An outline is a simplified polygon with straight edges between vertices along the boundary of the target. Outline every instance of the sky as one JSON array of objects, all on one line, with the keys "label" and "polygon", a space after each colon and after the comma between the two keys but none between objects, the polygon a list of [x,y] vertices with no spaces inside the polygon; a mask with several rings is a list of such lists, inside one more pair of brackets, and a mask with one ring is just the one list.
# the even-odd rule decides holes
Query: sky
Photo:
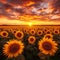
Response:
[{"label": "sky", "polygon": [[9,25],[16,25],[23,24],[21,25],[25,24],[25,25],[30,23],[33,24],[39,24],[37,25],[42,24],[42,25],[47,24],[60,24],[60,0],[0,0],[0,25],[4,25],[2,24]]}]

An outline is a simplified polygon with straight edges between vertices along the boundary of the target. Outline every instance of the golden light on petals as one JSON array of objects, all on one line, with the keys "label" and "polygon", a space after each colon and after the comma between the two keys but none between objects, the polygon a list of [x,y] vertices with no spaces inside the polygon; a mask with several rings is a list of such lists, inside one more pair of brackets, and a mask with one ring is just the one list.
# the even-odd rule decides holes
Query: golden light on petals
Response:
[{"label": "golden light on petals", "polygon": [[29,34],[29,29],[28,28],[24,28],[23,32],[24,30],[24,33]]},{"label": "golden light on petals", "polygon": [[44,38],[49,38],[47,39],[53,38],[53,35],[51,34],[48,34],[44,35]]},{"label": "golden light on petals", "polygon": [[31,44],[34,44],[36,40],[37,39],[33,36],[31,36],[28,38],[28,42]]},{"label": "golden light on petals", "polygon": [[24,46],[24,44],[20,41],[15,40],[11,40],[9,41],[4,45],[3,50],[4,55],[8,56],[8,58],[16,57],[20,54],[22,54]]},{"label": "golden light on petals", "polygon": [[42,30],[38,30],[37,32],[37,36],[38,34],[39,36],[43,34],[43,31]]},{"label": "golden light on petals", "polygon": [[44,33],[48,34],[52,34],[52,31],[48,30]]},{"label": "golden light on petals", "polygon": [[2,31],[1,33],[0,31],[0,35],[3,37],[8,37],[8,32],[6,31]]},{"label": "golden light on petals", "polygon": [[39,47],[38,46],[39,50],[42,50],[40,51],[46,55],[50,55],[50,56],[55,54],[58,48],[57,46],[59,45],[54,41],[50,39],[46,38],[47,39],[44,39],[38,42],[40,43],[38,43]]},{"label": "golden light on petals", "polygon": [[9,32],[13,31],[11,30],[13,29],[8,29]]},{"label": "golden light on petals", "polygon": [[22,39],[24,35],[22,31],[16,31],[15,36],[17,39]]},{"label": "golden light on petals", "polygon": [[31,29],[30,32],[31,35],[35,35],[35,33],[36,33],[34,29]]},{"label": "golden light on petals", "polygon": [[17,30],[12,30],[12,33],[15,34]]},{"label": "golden light on petals", "polygon": [[59,30],[58,29],[54,29],[53,33],[55,34],[59,34]]}]

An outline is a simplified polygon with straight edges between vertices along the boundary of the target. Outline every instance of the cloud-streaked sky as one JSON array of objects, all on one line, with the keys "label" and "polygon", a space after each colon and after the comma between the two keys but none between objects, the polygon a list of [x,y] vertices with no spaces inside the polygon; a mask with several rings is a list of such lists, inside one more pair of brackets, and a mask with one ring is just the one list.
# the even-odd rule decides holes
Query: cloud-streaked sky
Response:
[{"label": "cloud-streaked sky", "polygon": [[[55,24],[55,20],[56,21],[60,22],[60,0],[0,0],[0,24],[1,22],[1,18],[3,22],[4,19],[2,18],[6,18],[8,22],[9,21],[11,25],[11,22],[13,22],[20,20],[18,21],[22,22],[21,25],[24,21],[25,23],[31,21],[29,22],[33,21],[37,21],[40,22],[38,21],[42,22],[40,21],[45,22],[45,21],[49,22],[54,21]],[[4,24],[7,24],[7,22],[4,22]],[[13,20],[14,20],[15,21],[13,21]],[[16,23],[14,23],[14,24],[15,24]],[[19,24],[19,23],[18,22],[18,24]]]}]

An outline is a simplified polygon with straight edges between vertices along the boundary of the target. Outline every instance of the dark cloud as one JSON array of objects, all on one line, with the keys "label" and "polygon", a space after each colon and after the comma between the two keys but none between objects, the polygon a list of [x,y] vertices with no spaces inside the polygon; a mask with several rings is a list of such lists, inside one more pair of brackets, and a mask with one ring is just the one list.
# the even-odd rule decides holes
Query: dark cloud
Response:
[{"label": "dark cloud", "polygon": [[8,0],[0,0],[0,2],[6,2]]},{"label": "dark cloud", "polygon": [[21,5],[29,4],[29,2],[36,2],[34,3],[42,2],[42,0],[7,0],[7,2],[12,4]]},{"label": "dark cloud", "polygon": [[20,9],[15,9],[14,8],[15,12],[22,14],[26,13],[25,12],[23,8],[18,8]]},{"label": "dark cloud", "polygon": [[21,2],[21,0],[7,0],[8,3],[19,5]]},{"label": "dark cloud", "polygon": [[0,2],[0,8],[3,9],[11,9],[13,6],[7,3],[4,3]]},{"label": "dark cloud", "polygon": [[55,0],[57,1],[53,3],[54,8],[59,9],[60,9],[60,0]]},{"label": "dark cloud", "polygon": [[11,9],[12,7],[12,5],[8,4],[3,4],[3,7],[6,9]]},{"label": "dark cloud", "polygon": [[60,6],[60,0],[54,0],[54,2],[52,2],[52,6],[54,10],[51,12],[54,13],[58,11],[59,11],[58,13],[60,13]]}]

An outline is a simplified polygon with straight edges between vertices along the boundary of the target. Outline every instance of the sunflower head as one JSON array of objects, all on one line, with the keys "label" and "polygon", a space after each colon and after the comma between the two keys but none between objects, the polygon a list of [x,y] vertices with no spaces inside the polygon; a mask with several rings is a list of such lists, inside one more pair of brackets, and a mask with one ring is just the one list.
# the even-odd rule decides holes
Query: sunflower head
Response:
[{"label": "sunflower head", "polygon": [[35,35],[35,30],[33,29],[31,29],[30,32],[31,35]]},{"label": "sunflower head", "polygon": [[34,44],[36,40],[37,39],[33,36],[31,36],[28,38],[28,42],[31,44]]},{"label": "sunflower head", "polygon": [[47,39],[53,38],[53,35],[51,34],[48,34],[44,35],[44,38],[49,38]]},{"label": "sunflower head", "polygon": [[47,29],[46,34],[51,34],[52,33],[49,29],[48,31]]},{"label": "sunflower head", "polygon": [[57,29],[52,32],[55,34],[59,34],[59,29],[58,31]]},{"label": "sunflower head", "polygon": [[18,29],[10,29],[10,32],[13,34],[15,34],[17,30]]},{"label": "sunflower head", "polygon": [[3,51],[4,55],[8,56],[8,58],[16,57],[20,54],[22,54],[24,46],[24,45],[21,41],[13,40],[14,41],[10,41],[5,44],[3,48]]},{"label": "sunflower head", "polygon": [[8,32],[6,31],[2,31],[0,34],[2,37],[8,37]]},{"label": "sunflower head", "polygon": [[42,50],[40,51],[46,55],[54,55],[56,52],[58,48],[57,46],[59,45],[54,41],[50,39],[46,38],[47,39],[44,39],[40,41],[39,40],[38,46],[39,44],[39,50]]},{"label": "sunflower head", "polygon": [[24,33],[28,33],[27,34],[29,33],[29,29],[28,28],[24,28]]},{"label": "sunflower head", "polygon": [[16,30],[14,30],[14,33],[16,33]]},{"label": "sunflower head", "polygon": [[37,35],[39,35],[39,36],[43,34],[43,31],[39,30],[37,31]]},{"label": "sunflower head", "polygon": [[12,29],[8,29],[9,32],[12,32]]},{"label": "sunflower head", "polygon": [[15,36],[17,39],[22,39],[24,35],[22,31],[16,31]]}]

